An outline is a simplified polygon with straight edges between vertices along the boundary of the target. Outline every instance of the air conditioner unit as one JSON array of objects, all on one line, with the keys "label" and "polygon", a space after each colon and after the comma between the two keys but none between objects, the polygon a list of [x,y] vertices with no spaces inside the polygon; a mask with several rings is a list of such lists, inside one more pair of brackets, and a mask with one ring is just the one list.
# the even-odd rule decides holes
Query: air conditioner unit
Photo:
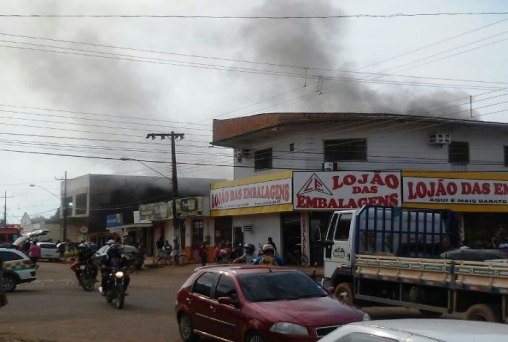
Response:
[{"label": "air conditioner unit", "polygon": [[246,158],[249,158],[251,153],[250,154],[250,150],[248,149],[241,149],[242,156]]},{"label": "air conditioner unit", "polygon": [[336,162],[323,162],[322,165],[322,171],[337,171],[338,169],[338,163]]},{"label": "air conditioner unit", "polygon": [[238,149],[235,151],[235,155],[236,157],[238,162],[242,162],[242,159],[245,158],[249,158],[250,156],[250,150],[248,149]]},{"label": "air conditioner unit", "polygon": [[451,138],[450,134],[442,133],[434,133],[436,134],[431,134],[429,138],[429,144],[434,145],[439,145],[450,144],[451,142]]},{"label": "air conditioner unit", "polygon": [[242,232],[252,232],[253,230],[253,225],[246,225],[242,226]]}]

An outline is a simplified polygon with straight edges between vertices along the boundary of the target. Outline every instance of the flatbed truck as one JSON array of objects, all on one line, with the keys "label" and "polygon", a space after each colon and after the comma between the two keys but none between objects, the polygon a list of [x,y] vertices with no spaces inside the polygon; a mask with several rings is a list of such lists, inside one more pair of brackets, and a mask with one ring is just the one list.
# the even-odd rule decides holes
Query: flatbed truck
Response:
[{"label": "flatbed truck", "polygon": [[508,323],[508,264],[504,260],[474,261],[453,260],[440,258],[441,253],[447,250],[459,247],[459,235],[453,211],[435,210],[404,209],[397,207],[365,206],[359,209],[336,211],[332,215],[324,242],[324,271],[323,286],[334,288],[335,295],[355,304],[367,303],[414,308],[429,317],[447,314],[464,313],[465,319]]}]

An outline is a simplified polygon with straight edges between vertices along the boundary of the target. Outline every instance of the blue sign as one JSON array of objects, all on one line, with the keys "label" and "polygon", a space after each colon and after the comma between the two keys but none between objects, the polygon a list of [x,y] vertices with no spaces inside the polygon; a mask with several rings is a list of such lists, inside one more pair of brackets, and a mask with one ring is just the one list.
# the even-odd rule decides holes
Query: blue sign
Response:
[{"label": "blue sign", "polygon": [[106,225],[106,227],[114,227],[118,226],[123,225],[123,215],[122,213],[119,213],[115,214],[107,215],[106,220],[107,220]]}]

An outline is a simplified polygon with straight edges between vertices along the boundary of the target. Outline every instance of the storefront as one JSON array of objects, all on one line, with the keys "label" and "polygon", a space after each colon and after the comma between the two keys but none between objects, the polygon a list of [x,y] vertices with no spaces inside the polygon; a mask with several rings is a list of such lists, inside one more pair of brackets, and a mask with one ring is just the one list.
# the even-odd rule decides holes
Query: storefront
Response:
[{"label": "storefront", "polygon": [[293,173],[293,201],[294,211],[301,214],[300,225],[301,239],[301,255],[307,255],[311,265],[323,263],[323,248],[319,242],[326,234],[329,219],[333,211],[359,208],[367,204],[373,205],[396,206],[401,206],[401,174],[397,171],[376,172],[372,171],[344,171],[322,172],[294,172]]},{"label": "storefront", "polygon": [[437,172],[403,171],[403,207],[439,209],[448,209],[454,211],[457,215],[463,244],[472,248],[497,248],[501,239],[506,239],[508,236],[499,236],[508,234],[508,173],[488,172]]},{"label": "storefront", "polygon": [[[292,172],[288,171],[267,175],[251,177],[232,181],[228,181],[212,184],[210,196],[211,216],[215,218],[214,244],[225,242],[242,243],[253,243],[258,250],[259,245],[267,242],[268,237],[272,237],[279,249],[279,253],[283,253],[285,246],[283,246],[284,232],[293,234],[294,225],[291,219],[282,219],[281,213],[292,213]],[[287,222],[292,228],[283,229]]]}]

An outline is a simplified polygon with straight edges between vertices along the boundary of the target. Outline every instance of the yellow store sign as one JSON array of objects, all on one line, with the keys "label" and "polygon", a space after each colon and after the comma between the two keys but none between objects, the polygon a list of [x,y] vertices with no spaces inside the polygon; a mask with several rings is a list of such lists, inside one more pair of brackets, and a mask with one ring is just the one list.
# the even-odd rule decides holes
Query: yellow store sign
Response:
[{"label": "yellow store sign", "polygon": [[482,172],[458,172],[402,171],[402,180],[403,206],[417,208],[435,208],[448,209],[465,212],[508,212],[508,173]]}]

